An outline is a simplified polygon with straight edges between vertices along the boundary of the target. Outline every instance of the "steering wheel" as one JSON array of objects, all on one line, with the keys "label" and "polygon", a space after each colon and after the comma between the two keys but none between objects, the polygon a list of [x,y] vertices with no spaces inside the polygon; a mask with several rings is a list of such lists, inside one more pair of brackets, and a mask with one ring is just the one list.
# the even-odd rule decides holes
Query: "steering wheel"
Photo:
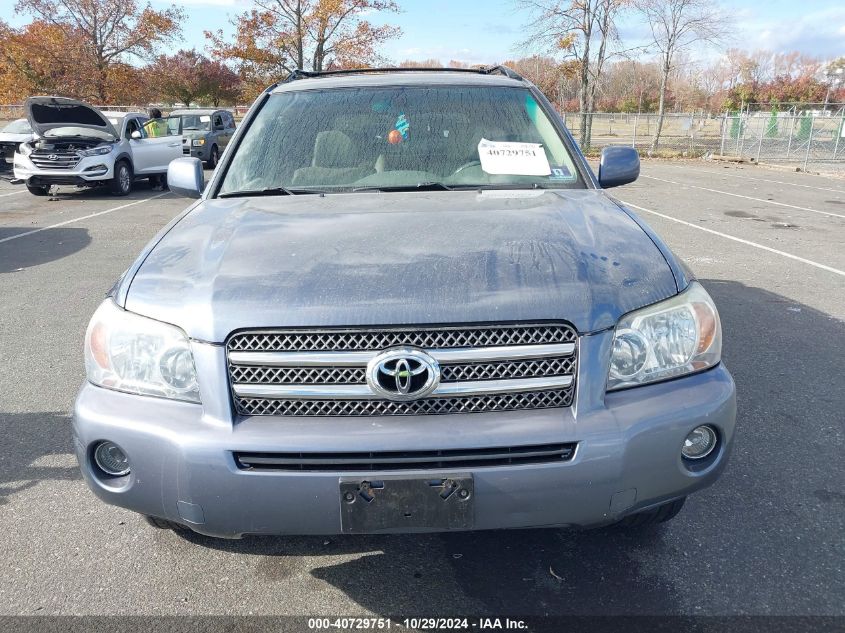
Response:
[{"label": "steering wheel", "polygon": [[481,162],[478,160],[474,160],[465,163],[457,168],[453,173],[453,176],[458,174],[462,171],[471,167],[476,166],[480,166]]}]

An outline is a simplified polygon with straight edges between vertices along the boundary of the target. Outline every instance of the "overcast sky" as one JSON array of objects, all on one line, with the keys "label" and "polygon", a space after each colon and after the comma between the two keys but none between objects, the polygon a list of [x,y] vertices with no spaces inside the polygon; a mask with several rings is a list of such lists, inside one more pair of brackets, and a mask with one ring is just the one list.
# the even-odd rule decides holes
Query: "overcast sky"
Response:
[{"label": "overcast sky", "polygon": [[[515,11],[511,0],[397,0],[404,10],[399,14],[373,14],[368,17],[375,22],[388,22],[401,27],[404,35],[384,47],[383,52],[392,61],[438,58],[445,63],[452,59],[475,63],[500,62],[521,54],[518,44],[523,38],[521,29],[526,17]],[[845,0],[734,0],[721,5],[733,16],[736,26],[736,35],[732,46],[748,49],[767,49],[775,52],[797,50],[811,55],[829,58],[845,55]],[[185,7],[188,18],[183,26],[183,38],[187,48],[205,49],[204,30],[221,28],[230,33],[229,18],[251,6],[250,0],[177,0],[171,3]],[[635,45],[645,33],[646,25],[628,16],[619,26],[626,45]],[[16,26],[26,23],[28,18],[13,14],[14,0],[0,0],[0,17]],[[172,4],[165,0],[151,0],[156,9]]]}]

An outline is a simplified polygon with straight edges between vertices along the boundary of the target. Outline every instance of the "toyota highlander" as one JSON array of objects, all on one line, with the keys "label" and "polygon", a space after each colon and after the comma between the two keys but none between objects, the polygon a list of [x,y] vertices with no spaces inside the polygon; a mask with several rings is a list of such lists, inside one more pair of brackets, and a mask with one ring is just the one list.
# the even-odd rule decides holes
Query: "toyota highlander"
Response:
[{"label": "toyota highlander", "polygon": [[167,181],[172,192],[197,199],[154,238],[118,281],[92,317],[83,346],[88,377],[75,404],[73,439],[87,485],[104,501],[146,515],[153,525],[230,538],[251,534],[387,533],[506,528],[652,525],[675,517],[688,495],[713,483],[725,466],[734,433],[736,388],[721,359],[722,336],[718,310],[703,286],[643,220],[604,191],[637,179],[640,167],[635,149],[606,147],[595,175],[552,106],[537,88],[506,67],[469,70],[298,72],[258,97],[206,187],[199,158],[184,157],[170,163]]}]

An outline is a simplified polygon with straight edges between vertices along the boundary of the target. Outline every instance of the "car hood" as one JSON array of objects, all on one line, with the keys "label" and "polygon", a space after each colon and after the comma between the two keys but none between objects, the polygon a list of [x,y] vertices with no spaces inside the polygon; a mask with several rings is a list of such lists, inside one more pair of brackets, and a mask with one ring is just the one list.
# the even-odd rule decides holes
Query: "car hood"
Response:
[{"label": "car hood", "polygon": [[581,333],[613,327],[622,314],[677,294],[677,284],[665,257],[641,227],[600,190],[514,191],[395,193],[364,193],[205,200],[173,227],[148,254],[129,283],[125,306],[128,310],[180,326],[194,339],[221,343],[233,331],[240,328],[342,326],[552,320],[569,320]]},{"label": "car hood", "polygon": [[70,127],[97,130],[98,132],[110,134],[113,138],[118,138],[118,134],[108,119],[96,108],[84,102],[72,98],[49,96],[29,97],[25,103],[25,107],[27,119],[34,132],[39,136],[43,136],[49,131],[57,128]]}]

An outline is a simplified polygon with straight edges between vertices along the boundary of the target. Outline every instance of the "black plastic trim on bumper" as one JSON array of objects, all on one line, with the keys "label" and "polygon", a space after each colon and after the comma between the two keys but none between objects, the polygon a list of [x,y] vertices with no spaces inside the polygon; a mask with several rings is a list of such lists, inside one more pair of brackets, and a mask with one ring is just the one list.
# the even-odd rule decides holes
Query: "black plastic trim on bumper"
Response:
[{"label": "black plastic trim on bumper", "polygon": [[578,443],[552,444],[474,449],[463,449],[416,451],[346,452],[293,452],[287,453],[235,452],[234,456],[237,466],[244,470],[311,471],[364,471],[368,472],[392,470],[447,469],[560,462],[572,460]]},{"label": "black plastic trim on bumper", "polygon": [[105,183],[107,180],[90,181],[78,176],[32,176],[26,180],[26,184],[30,186],[72,185],[83,186],[96,186]]}]

